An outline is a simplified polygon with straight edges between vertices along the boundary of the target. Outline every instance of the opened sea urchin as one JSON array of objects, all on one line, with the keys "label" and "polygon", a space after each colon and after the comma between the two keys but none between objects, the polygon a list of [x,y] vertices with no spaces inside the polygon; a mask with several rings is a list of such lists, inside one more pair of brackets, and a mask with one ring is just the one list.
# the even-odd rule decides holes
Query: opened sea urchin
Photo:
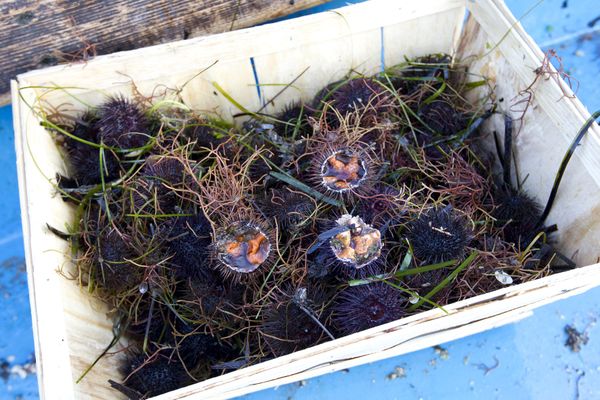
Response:
[{"label": "opened sea urchin", "polygon": [[367,224],[359,217],[345,214],[336,221],[339,228],[347,228],[331,238],[329,242],[332,251],[336,258],[343,263],[357,269],[362,268],[371,263],[379,258],[383,245],[380,231]]},{"label": "opened sea urchin", "polygon": [[347,148],[333,151],[325,156],[320,165],[319,173],[322,185],[331,192],[340,193],[350,192],[360,187],[364,182],[369,172],[367,163],[359,152],[352,149]]},{"label": "opened sea urchin", "polygon": [[221,265],[221,270],[225,276],[244,274],[249,274],[255,271],[266,262],[269,257],[271,250],[271,242],[267,233],[256,222],[243,220],[235,222],[229,226],[219,229],[216,233],[213,245],[217,255],[217,258]]}]

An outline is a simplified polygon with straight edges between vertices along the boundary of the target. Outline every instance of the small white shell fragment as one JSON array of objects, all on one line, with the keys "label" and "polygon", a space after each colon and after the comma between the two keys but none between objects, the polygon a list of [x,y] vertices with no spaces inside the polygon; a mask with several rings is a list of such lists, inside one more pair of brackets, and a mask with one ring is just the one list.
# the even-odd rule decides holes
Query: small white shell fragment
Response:
[{"label": "small white shell fragment", "polygon": [[418,303],[419,299],[417,296],[411,296],[408,301],[409,301],[410,304],[414,304]]},{"label": "small white shell fragment", "polygon": [[504,285],[509,285],[513,283],[513,278],[503,270],[496,270],[494,273],[497,280]]},{"label": "small white shell fragment", "polygon": [[142,282],[139,286],[139,290],[141,294],[145,294],[148,291],[149,287],[148,283],[146,282]]}]

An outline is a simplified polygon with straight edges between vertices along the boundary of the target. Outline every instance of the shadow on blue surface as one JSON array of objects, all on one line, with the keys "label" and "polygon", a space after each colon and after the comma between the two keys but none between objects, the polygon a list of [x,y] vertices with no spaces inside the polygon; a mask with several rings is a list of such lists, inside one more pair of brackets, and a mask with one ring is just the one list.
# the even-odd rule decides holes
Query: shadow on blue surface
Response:
[{"label": "shadow on blue surface", "polygon": [[[285,385],[275,390],[266,390],[243,397],[248,400],[277,399],[452,399],[600,399],[600,343],[595,325],[600,304],[600,288],[585,294],[541,308],[535,312],[535,316],[524,321],[443,345],[441,349],[428,349],[317,378],[298,384]],[[3,212],[0,221],[0,343],[0,399],[34,399],[38,397],[35,376],[26,372],[33,353],[33,343],[23,255],[15,165],[13,132],[10,107],[1,107],[0,112],[0,171],[0,208]],[[580,81],[578,95],[590,109],[600,108],[600,87],[594,79],[600,75],[600,20],[592,24],[600,14],[600,2],[596,0],[545,0],[521,21],[532,37],[546,49],[555,48],[563,59],[567,72]],[[590,335],[589,343],[578,353],[572,353],[564,345],[566,338],[564,328],[568,323]],[[508,0],[508,5],[516,16],[523,15],[536,1]],[[358,2],[335,0],[322,6],[295,14],[297,16]]]}]

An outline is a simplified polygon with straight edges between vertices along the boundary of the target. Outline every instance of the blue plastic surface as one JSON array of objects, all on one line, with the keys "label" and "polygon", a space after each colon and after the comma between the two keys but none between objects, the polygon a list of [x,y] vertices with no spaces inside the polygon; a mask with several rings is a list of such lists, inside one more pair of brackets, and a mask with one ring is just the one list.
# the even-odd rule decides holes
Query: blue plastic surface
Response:
[{"label": "blue plastic surface", "polygon": [[[442,345],[442,349],[428,349],[298,383],[267,390],[243,397],[247,400],[338,399],[504,399],[525,400],[600,399],[600,334],[595,324],[600,308],[600,288],[536,310],[534,316],[517,323]],[[15,162],[11,107],[0,107],[0,189],[0,342],[0,399],[38,399],[35,376],[26,372],[33,353],[33,343],[23,253]],[[521,22],[534,39],[545,49],[554,48],[562,58],[566,69],[580,84],[578,95],[591,111],[600,108],[600,86],[596,80],[600,75],[600,20],[592,26],[587,25],[600,15],[600,0],[545,0],[533,9]],[[565,345],[566,335],[563,328],[569,323],[587,334],[589,341],[578,354],[571,352]],[[507,0],[508,5],[517,17],[524,15],[537,1]],[[295,14],[297,16],[358,2],[334,0],[322,6]]]}]

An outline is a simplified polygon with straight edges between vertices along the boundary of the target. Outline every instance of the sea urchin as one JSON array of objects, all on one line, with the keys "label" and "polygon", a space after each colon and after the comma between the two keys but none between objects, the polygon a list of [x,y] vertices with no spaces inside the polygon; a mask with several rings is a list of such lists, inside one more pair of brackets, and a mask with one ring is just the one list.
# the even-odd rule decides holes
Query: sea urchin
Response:
[{"label": "sea urchin", "polygon": [[472,233],[467,224],[464,218],[459,215],[449,207],[443,208],[432,208],[423,213],[416,219],[409,223],[407,237],[413,248],[414,256],[423,263],[428,264],[441,262],[462,257],[466,247],[471,241]]},{"label": "sea urchin", "polygon": [[378,282],[365,285],[350,287],[342,291],[337,300],[334,310],[334,322],[337,328],[344,334],[350,334],[390,322],[400,318],[404,315],[404,310],[406,303],[406,299],[402,297],[401,293],[392,287],[382,282]]},{"label": "sea urchin", "polygon": [[124,149],[141,147],[145,145],[148,140],[148,136],[149,124],[145,115],[135,104],[125,98],[120,96],[116,96],[103,103],[99,110],[99,118],[96,122],[95,127],[98,133],[99,137],[105,145],[117,147]]}]

